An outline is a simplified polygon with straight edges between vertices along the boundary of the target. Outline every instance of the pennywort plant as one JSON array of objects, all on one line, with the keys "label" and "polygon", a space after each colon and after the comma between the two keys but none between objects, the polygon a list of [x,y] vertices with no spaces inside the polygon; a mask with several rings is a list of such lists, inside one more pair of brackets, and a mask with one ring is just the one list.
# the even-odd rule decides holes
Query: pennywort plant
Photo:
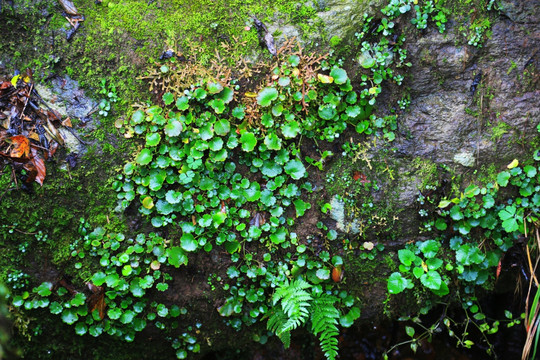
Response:
[{"label": "pennywort plant", "polygon": [[[497,266],[501,266],[501,259],[504,253],[521,240],[533,234],[540,218],[540,168],[537,163],[520,167],[518,160],[513,160],[505,170],[498,173],[495,183],[489,183],[482,187],[472,184],[465,188],[457,197],[441,199],[437,205],[437,215],[426,223],[425,230],[441,232],[435,239],[413,243],[398,251],[399,270],[391,274],[388,280],[388,291],[392,296],[419,286],[429,291],[443,301],[450,301],[446,296],[453,292],[459,295],[457,298],[464,310],[479,322],[479,328],[482,332],[494,330],[479,307],[478,300],[475,294],[477,287],[488,287],[498,276]],[[469,344],[462,340],[463,347]],[[514,193],[513,198],[506,195]]]}]

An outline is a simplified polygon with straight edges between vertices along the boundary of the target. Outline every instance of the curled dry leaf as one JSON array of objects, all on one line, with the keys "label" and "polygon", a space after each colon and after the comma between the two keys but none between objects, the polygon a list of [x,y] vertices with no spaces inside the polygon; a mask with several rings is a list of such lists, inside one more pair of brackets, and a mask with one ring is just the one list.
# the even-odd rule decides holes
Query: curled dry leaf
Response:
[{"label": "curled dry leaf", "polygon": [[35,181],[39,183],[42,187],[46,174],[46,170],[45,163],[39,152],[38,152],[36,148],[32,147],[31,149],[32,155],[31,163],[33,164],[37,172],[35,179]]},{"label": "curled dry leaf", "polygon": [[94,310],[98,310],[100,319],[103,320],[105,315],[106,304],[104,294],[105,296],[104,286],[97,286],[92,283],[87,283],[87,286],[92,293],[88,298],[87,301],[89,312],[93,312]]}]

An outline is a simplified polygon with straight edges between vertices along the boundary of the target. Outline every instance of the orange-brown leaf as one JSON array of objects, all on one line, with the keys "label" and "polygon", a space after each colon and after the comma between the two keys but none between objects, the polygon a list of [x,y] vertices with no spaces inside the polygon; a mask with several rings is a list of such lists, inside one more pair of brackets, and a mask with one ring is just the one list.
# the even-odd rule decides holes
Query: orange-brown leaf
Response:
[{"label": "orange-brown leaf", "polygon": [[100,286],[98,287],[91,283],[87,283],[88,288],[91,290],[92,294],[88,298],[87,303],[89,311],[92,312],[97,309],[98,310],[100,319],[104,319],[105,315],[106,304],[104,294],[105,294],[104,287]]},{"label": "orange-brown leaf", "polygon": [[32,162],[35,167],[37,172],[35,180],[37,182],[42,186],[46,175],[46,170],[45,163],[43,159],[39,153],[38,150],[33,147],[31,148],[32,156]]},{"label": "orange-brown leaf", "polygon": [[26,157],[29,155],[30,147],[30,143],[28,138],[23,135],[17,135],[17,136],[10,137],[9,142],[13,144],[13,148],[10,153],[10,156],[15,158],[19,158]]},{"label": "orange-brown leaf", "polygon": [[337,283],[342,281],[344,275],[343,273],[343,269],[341,266],[337,266],[332,269],[332,273],[331,276],[333,281]]},{"label": "orange-brown leaf", "polygon": [[68,116],[66,119],[62,121],[62,125],[66,127],[72,127],[72,123],[70,118]]}]

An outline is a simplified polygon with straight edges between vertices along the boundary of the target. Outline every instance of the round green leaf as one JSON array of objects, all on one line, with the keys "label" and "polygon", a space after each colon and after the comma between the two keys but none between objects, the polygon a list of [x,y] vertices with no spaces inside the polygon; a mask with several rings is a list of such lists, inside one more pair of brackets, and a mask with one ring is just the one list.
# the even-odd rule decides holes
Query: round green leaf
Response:
[{"label": "round green leaf", "polygon": [[181,122],[175,119],[169,119],[169,120],[168,124],[164,127],[164,132],[167,136],[172,137],[178,136],[181,132],[183,127]]},{"label": "round green leaf", "polygon": [[216,94],[222,91],[223,90],[223,86],[220,83],[216,82],[209,82],[207,85],[207,89],[210,94]]},{"label": "round green leaf", "polygon": [[216,114],[220,114],[224,112],[225,108],[225,102],[221,99],[214,99],[207,103],[215,110]]},{"label": "round green leaf", "polygon": [[75,326],[75,332],[76,334],[81,336],[85,334],[86,334],[87,330],[88,330],[86,325],[83,323],[77,323]]},{"label": "round green leaf", "polygon": [[376,64],[376,60],[372,57],[368,51],[366,51],[362,53],[359,58],[359,62],[362,67],[366,69],[372,68]]},{"label": "round green leaf", "polygon": [[252,152],[255,147],[257,143],[257,140],[254,134],[250,132],[245,132],[240,136],[240,141],[242,145],[242,150],[248,152]]},{"label": "round green leaf", "polygon": [[240,106],[238,106],[233,109],[231,113],[233,117],[234,117],[241,120],[245,117],[244,107]]},{"label": "round green leaf", "polygon": [[153,155],[151,151],[151,150],[144,148],[146,149],[142,149],[138,156],[137,155],[136,162],[140,165],[146,165],[150,163],[152,161]]},{"label": "round green leaf", "polygon": [[343,84],[347,81],[348,77],[346,71],[343,69],[339,68],[335,68],[330,72],[330,76],[334,78],[334,82],[337,84]]},{"label": "round green leaf", "polygon": [[267,147],[268,149],[273,150],[280,150],[281,148],[281,144],[282,144],[281,140],[275,133],[271,132],[265,136],[264,143]]},{"label": "round green leaf", "polygon": [[73,324],[78,320],[78,316],[77,311],[75,308],[71,308],[67,309],[64,309],[61,316],[62,320],[66,323],[71,325],[72,324]]},{"label": "round green leaf", "polygon": [[284,167],[285,172],[289,175],[295,180],[299,180],[300,179],[305,175],[306,171],[304,166],[302,162],[297,160],[290,160]]},{"label": "round green leaf", "polygon": [[207,96],[207,92],[202,88],[198,88],[193,92],[193,96],[198,100],[202,100],[206,98]]},{"label": "round green leaf", "polygon": [[188,260],[186,255],[184,251],[179,247],[175,246],[168,249],[167,248],[168,262],[169,264],[178,268],[179,266],[183,264],[187,264]]},{"label": "round green leaf", "polygon": [[198,242],[197,241],[192,234],[188,233],[184,233],[181,238],[181,246],[184,250],[189,252],[194,251],[196,250],[198,246]]},{"label": "round green leaf", "polygon": [[143,111],[141,110],[136,110],[138,111],[134,112],[131,118],[131,123],[132,125],[136,125],[142,123],[145,117],[145,115]]},{"label": "round green leaf", "polygon": [[505,171],[501,171],[497,176],[497,182],[500,186],[504,187],[507,186],[509,180],[511,176],[509,172]]},{"label": "round green leaf", "polygon": [[400,260],[401,263],[406,266],[411,266],[412,262],[416,259],[416,255],[411,251],[407,249],[400,249],[398,252],[398,256]]},{"label": "round green leaf", "polygon": [[[296,137],[299,133],[301,129],[297,121],[291,121],[282,126],[282,132],[284,137],[289,139],[292,138]],[[275,149],[278,150],[280,149]]]},{"label": "round green leaf", "polygon": [[392,273],[388,280],[388,285],[387,283],[389,293],[392,294],[396,294],[400,293],[406,289],[408,285],[409,281],[409,280],[405,278],[398,272],[393,272],[395,273]]},{"label": "round green leaf", "polygon": [[215,133],[219,136],[223,136],[230,132],[230,122],[224,119],[221,119],[215,123],[214,126]]},{"label": "round green leaf", "polygon": [[222,88],[224,89],[215,97],[221,100],[226,104],[230,103],[233,99],[234,95],[234,91],[231,89],[227,87],[226,88]]},{"label": "round green leaf", "polygon": [[265,160],[262,167],[261,168],[261,172],[266,176],[271,177],[275,177],[281,174],[283,170],[281,166],[282,165],[280,165],[273,161]]},{"label": "round green leaf", "polygon": [[288,61],[292,67],[296,67],[298,66],[300,61],[300,57],[297,55],[291,55],[288,57]]},{"label": "round green leaf", "polygon": [[423,274],[420,278],[420,280],[424,286],[428,287],[430,289],[434,290],[438,290],[441,286],[442,281],[441,277],[439,273],[435,271],[428,271],[427,273]]},{"label": "round green leaf", "polygon": [[316,277],[321,280],[326,280],[330,278],[330,270],[325,268],[326,269],[318,269],[316,272]]},{"label": "round green leaf", "polygon": [[147,133],[146,138],[146,145],[149,146],[157,146],[159,143],[161,139],[161,136],[157,133]]},{"label": "round green leaf", "polygon": [[266,87],[258,94],[257,99],[258,104],[264,107],[270,106],[271,102],[278,98],[278,90],[274,88]]},{"label": "round green leaf", "polygon": [[334,118],[337,114],[337,111],[334,105],[330,104],[325,104],[327,105],[321,105],[319,108],[318,113],[321,118],[325,120],[330,120]]},{"label": "round green leaf", "polygon": [[164,94],[162,98],[165,105],[169,105],[173,103],[174,99],[174,97],[172,93],[168,92]]},{"label": "round green leaf", "polygon": [[176,107],[181,111],[187,110],[189,107],[189,99],[185,96],[181,96],[183,97],[178,98],[176,102]]}]

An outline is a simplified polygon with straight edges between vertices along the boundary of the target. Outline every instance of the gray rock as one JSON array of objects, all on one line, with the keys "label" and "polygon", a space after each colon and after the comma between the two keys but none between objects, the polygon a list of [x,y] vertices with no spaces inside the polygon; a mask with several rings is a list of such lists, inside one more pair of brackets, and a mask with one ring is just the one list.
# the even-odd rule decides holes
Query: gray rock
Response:
[{"label": "gray rock", "polygon": [[[442,35],[435,30],[429,31],[424,38],[414,41],[409,40],[408,51],[413,65],[409,72],[411,80],[407,85],[411,90],[411,105],[408,112],[399,117],[401,137],[397,142],[401,155],[426,158],[450,165],[458,163],[466,167],[485,164],[504,164],[516,157],[530,156],[531,150],[522,144],[529,144],[538,134],[536,127],[540,120],[540,104],[538,100],[540,93],[540,80],[537,73],[539,67],[540,27],[537,23],[531,23],[526,26],[517,25],[507,18],[502,18],[493,24],[491,38],[486,40],[481,49],[466,45],[456,46],[456,24],[448,24],[447,32]],[[499,121],[508,124],[509,132],[498,138],[492,138],[492,129]],[[474,78],[481,70],[483,75],[474,97],[470,90]],[[526,1],[517,2],[524,9],[529,8]],[[456,171],[467,171],[463,168]]]},{"label": "gray rock", "polygon": [[363,17],[364,13],[373,14],[385,5],[387,1],[381,0],[371,0],[367,1],[357,0],[323,0],[318,2],[318,7],[325,9],[317,14],[324,24],[329,38],[337,36],[343,39],[352,36],[360,29],[363,22]]},{"label": "gray rock", "polygon": [[66,75],[65,77],[55,77],[51,82],[51,87],[45,86],[40,84],[36,84],[36,89],[44,101],[52,108],[57,111],[63,116],[80,119],[86,117],[91,110],[97,106],[96,102],[86,96],[83,90],[79,88],[78,83]]},{"label": "gray rock", "polygon": [[64,141],[64,148],[65,146],[67,152],[72,153],[78,153],[82,151],[83,149],[81,148],[83,145],[70,131],[65,128],[58,128],[58,130],[62,137]]},{"label": "gray rock", "polygon": [[526,1],[522,0],[500,0],[496,2],[498,9],[510,19],[515,22],[520,23],[528,23],[537,22],[539,17],[540,5],[540,1],[536,0],[530,0]]}]

